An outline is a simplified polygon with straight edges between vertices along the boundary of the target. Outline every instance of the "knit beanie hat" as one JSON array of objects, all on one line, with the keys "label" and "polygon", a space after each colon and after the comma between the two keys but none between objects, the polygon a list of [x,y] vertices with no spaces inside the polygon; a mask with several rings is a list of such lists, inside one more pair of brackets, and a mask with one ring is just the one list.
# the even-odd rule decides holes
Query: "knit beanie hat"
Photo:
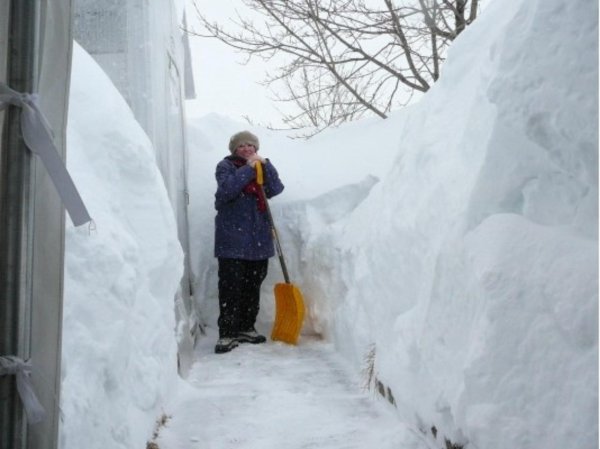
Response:
[{"label": "knit beanie hat", "polygon": [[248,131],[242,131],[235,134],[230,138],[229,145],[229,149],[232,154],[235,152],[239,145],[246,143],[246,144],[250,144],[254,145],[257,152],[259,148],[259,141],[257,136]]}]

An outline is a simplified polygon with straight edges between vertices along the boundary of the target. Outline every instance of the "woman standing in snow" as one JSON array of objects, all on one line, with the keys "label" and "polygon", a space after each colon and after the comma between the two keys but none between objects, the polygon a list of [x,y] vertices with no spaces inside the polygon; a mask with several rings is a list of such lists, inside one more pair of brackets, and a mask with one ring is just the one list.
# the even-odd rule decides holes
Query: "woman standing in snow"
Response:
[{"label": "woman standing in snow", "polygon": [[218,282],[220,315],[218,320],[219,338],[215,348],[215,353],[224,353],[230,351],[241,343],[262,343],[266,341],[265,337],[257,333],[254,326],[259,309],[260,287],[267,274],[268,259],[274,255],[274,248],[270,226],[266,211],[266,204],[256,180],[256,163],[262,163],[264,178],[264,192],[267,198],[277,195],[284,189],[276,169],[270,161],[258,155],[259,141],[255,135],[245,130],[233,135],[228,143],[231,154],[218,163],[216,170],[217,190],[215,196],[215,206],[217,213],[215,220],[215,255],[218,259]]}]

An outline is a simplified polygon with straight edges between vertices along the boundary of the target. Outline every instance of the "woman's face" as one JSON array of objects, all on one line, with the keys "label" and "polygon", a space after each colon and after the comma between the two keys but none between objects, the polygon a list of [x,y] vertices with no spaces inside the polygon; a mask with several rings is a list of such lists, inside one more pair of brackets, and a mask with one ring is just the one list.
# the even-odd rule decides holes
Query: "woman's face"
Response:
[{"label": "woman's face", "polygon": [[247,159],[251,156],[256,153],[256,149],[254,145],[246,143],[239,145],[236,149],[235,154],[240,157]]}]

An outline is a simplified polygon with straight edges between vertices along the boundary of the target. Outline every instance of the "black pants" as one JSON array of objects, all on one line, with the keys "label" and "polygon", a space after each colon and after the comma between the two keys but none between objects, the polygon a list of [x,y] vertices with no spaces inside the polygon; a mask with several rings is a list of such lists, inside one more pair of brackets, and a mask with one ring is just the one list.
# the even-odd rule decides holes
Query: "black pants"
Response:
[{"label": "black pants", "polygon": [[220,315],[218,321],[220,338],[235,337],[238,333],[254,329],[255,322],[259,311],[260,293],[260,287],[267,274],[268,264],[268,259],[256,261],[219,258],[218,280]]}]

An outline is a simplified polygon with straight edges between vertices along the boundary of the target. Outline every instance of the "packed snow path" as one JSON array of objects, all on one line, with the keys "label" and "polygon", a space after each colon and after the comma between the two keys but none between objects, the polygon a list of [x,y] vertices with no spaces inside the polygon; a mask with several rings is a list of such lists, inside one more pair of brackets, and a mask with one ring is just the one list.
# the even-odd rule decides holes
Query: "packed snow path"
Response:
[{"label": "packed snow path", "polygon": [[418,432],[410,429],[403,423],[392,406],[375,397],[362,386],[363,380],[352,377],[340,357],[328,343],[304,338],[297,347],[274,342],[258,345],[243,345],[226,354],[212,354],[213,340],[205,337],[196,352],[197,358],[187,379],[189,386],[180,396],[165,427],[161,431],[157,443],[160,449],[318,449],[414,449],[427,447]]}]

